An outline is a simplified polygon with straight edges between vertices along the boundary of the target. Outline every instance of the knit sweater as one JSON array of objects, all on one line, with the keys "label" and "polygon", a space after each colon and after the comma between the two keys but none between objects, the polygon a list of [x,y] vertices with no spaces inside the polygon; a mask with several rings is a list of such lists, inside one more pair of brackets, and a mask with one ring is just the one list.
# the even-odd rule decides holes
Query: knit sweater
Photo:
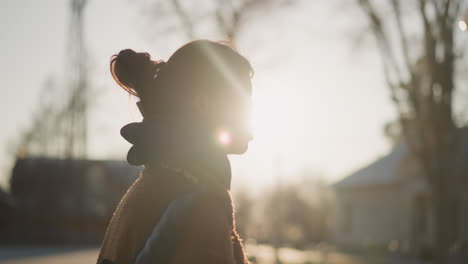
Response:
[{"label": "knit sweater", "polygon": [[[198,188],[202,183],[191,180],[183,171],[160,167],[150,169],[145,169],[123,197],[113,215],[102,243],[97,263],[133,264],[145,259],[146,263],[168,263],[177,264],[182,263],[225,264],[248,264],[242,244],[235,230],[234,211],[230,194],[228,190],[220,185],[212,184]],[[163,241],[155,246],[150,244],[158,229],[162,229],[165,233]],[[160,251],[157,259],[153,260],[152,251]],[[178,208],[173,211],[171,204]],[[178,209],[183,214],[175,213]]]}]

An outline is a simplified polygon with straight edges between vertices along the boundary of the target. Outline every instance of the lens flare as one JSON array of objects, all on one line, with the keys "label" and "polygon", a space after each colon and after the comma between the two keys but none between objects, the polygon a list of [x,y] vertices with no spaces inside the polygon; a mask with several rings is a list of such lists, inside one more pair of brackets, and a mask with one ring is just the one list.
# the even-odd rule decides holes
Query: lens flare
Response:
[{"label": "lens flare", "polygon": [[218,141],[223,145],[230,145],[232,141],[232,138],[229,132],[225,131],[220,131],[218,134]]},{"label": "lens flare", "polygon": [[460,30],[465,31],[468,29],[468,27],[467,22],[466,22],[462,20],[458,22],[458,26]]}]

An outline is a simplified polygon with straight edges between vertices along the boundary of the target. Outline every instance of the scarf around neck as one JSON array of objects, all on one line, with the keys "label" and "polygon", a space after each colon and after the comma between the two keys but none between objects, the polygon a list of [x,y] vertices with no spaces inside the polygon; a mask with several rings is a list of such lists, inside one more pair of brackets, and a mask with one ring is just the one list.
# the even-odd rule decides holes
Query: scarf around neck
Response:
[{"label": "scarf around neck", "polygon": [[174,166],[188,171],[192,174],[202,183],[218,183],[229,190],[231,179],[231,168],[227,155],[217,143],[215,138],[210,138],[212,132],[207,130],[203,124],[192,121],[186,122],[177,122],[159,118],[150,120],[143,119],[143,121],[128,124],[123,127],[120,132],[123,138],[132,144],[127,156],[128,163],[135,166],[145,165],[145,167],[149,168],[161,166]]}]

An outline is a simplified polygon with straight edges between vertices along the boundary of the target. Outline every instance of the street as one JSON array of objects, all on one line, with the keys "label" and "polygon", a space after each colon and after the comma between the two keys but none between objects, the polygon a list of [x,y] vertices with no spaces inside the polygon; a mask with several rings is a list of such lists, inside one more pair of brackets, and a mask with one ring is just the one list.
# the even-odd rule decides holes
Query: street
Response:
[{"label": "street", "polygon": [[98,251],[98,247],[90,247],[62,246],[64,247],[56,246],[0,246],[0,264],[61,264],[65,263],[70,264],[91,264],[96,262]]},{"label": "street", "polygon": [[[84,246],[80,247],[76,246],[0,246],[0,264],[61,264],[65,263],[70,264],[94,264],[96,260],[99,249],[97,246]],[[381,263],[384,261],[375,259],[366,261],[361,257],[352,256],[336,252],[331,252],[325,257],[317,251],[303,251],[287,248],[282,248],[279,254],[282,260],[286,263],[322,263],[345,264],[354,264]],[[274,263],[273,252],[272,248],[268,246],[263,245],[254,247],[247,245],[247,250],[250,256],[255,251],[258,263]]]}]

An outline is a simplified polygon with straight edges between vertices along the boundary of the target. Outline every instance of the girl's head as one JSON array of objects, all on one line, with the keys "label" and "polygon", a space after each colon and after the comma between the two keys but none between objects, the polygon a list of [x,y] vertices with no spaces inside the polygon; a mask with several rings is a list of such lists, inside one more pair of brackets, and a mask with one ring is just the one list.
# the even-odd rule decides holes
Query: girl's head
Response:
[{"label": "girl's head", "polygon": [[249,142],[252,138],[250,126],[249,126],[252,90],[250,81],[253,71],[248,61],[230,47],[226,45],[206,40],[198,40],[189,43],[178,49],[167,61],[153,61],[148,53],[138,53],[129,49],[123,50],[112,57],[110,65],[112,76],[120,86],[131,94],[140,98],[140,108],[146,120],[161,118],[170,119],[176,122],[182,122],[203,124],[207,137],[212,137],[222,144],[227,153],[238,154],[245,152]]}]

